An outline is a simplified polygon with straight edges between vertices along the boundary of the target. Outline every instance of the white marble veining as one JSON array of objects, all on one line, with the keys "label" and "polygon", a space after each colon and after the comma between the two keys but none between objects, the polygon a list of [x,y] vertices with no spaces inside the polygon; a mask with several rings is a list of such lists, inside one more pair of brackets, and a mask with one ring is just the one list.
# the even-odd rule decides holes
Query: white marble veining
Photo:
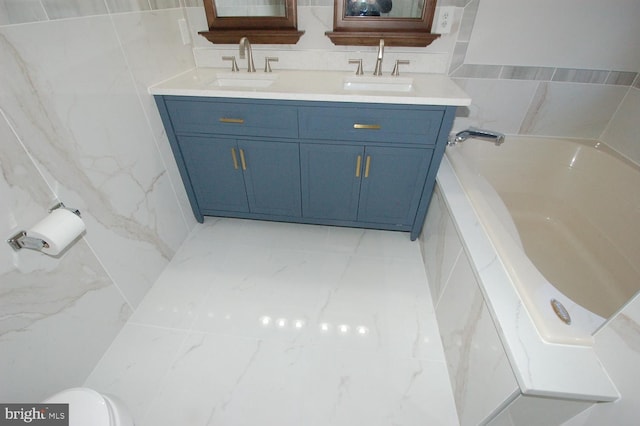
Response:
[{"label": "white marble veining", "polygon": [[461,254],[463,248],[450,215],[446,213],[446,209],[439,187],[435,186],[434,191],[423,229],[429,232],[423,232],[420,239],[425,267],[434,305],[437,309],[445,286],[451,273],[453,266]]},{"label": "white marble veining", "polygon": [[158,123],[153,131],[147,116],[160,121],[145,88],[149,81],[168,76],[157,70],[161,58],[174,57],[174,68],[164,67],[164,73],[174,73],[192,65],[188,47],[182,46],[183,55],[177,54],[180,48],[160,37],[149,43],[146,29],[158,32],[177,16],[172,10],[145,14],[106,16],[50,21],[32,26],[13,26],[0,28],[0,54],[4,70],[0,78],[0,97],[6,113],[47,182],[64,202],[80,209],[89,230],[85,236],[100,260],[133,307],[140,301],[190,229],[175,194],[183,191],[181,181],[172,182],[170,172],[174,161],[167,151],[161,156],[159,146],[168,145]]},{"label": "white marble veining", "polygon": [[48,19],[42,3],[38,0],[5,1],[0,1],[0,25],[14,24],[37,21]]},{"label": "white marble veining", "polygon": [[[167,180],[163,176],[158,183],[163,185],[162,190],[153,191],[148,194],[153,204],[157,205],[156,222],[156,232],[173,248],[179,247],[188,232],[196,223],[172,152],[166,139],[165,130],[152,97],[147,94],[147,87],[154,82],[172,76],[181,71],[193,67],[192,53],[188,46],[183,45],[176,22],[184,17],[180,9],[168,9],[151,13],[123,14],[111,17],[117,33],[128,66],[131,71],[146,121],[151,129],[153,144],[159,154],[159,165],[166,170]],[[155,34],[162,34],[162,36],[149,37]]]},{"label": "white marble veining", "polygon": [[[177,20],[184,17],[182,9],[174,9],[107,15],[104,1],[17,2],[0,0],[0,111],[0,169],[0,226],[3,240],[19,229],[27,228],[43,218],[57,199],[79,209],[88,228],[83,238],[58,259],[26,249],[16,253],[6,244],[0,246],[0,373],[0,401],[38,401],[65,388],[81,385],[195,223],[152,97],[147,92],[148,85],[194,66],[191,46],[182,44]],[[153,7],[179,6],[177,1],[155,2]]]},{"label": "white marble veining", "polygon": [[[52,275],[64,285],[88,282],[98,287],[114,278],[132,303],[141,299],[193,221],[160,122],[145,87],[193,66],[190,45],[182,46],[176,23],[182,10],[129,13],[97,18],[93,15],[106,13],[104,2],[112,13],[180,6],[178,0],[160,1],[24,1],[6,0],[0,2],[0,26],[62,18],[57,24],[43,22],[0,29],[0,103],[20,133],[29,152],[48,180],[40,179],[22,159],[24,152],[1,159],[0,210],[8,228],[39,220],[57,191],[67,203],[81,208],[94,223],[89,225],[91,248],[82,242],[78,246],[80,263],[76,263],[75,250],[62,261],[64,269]],[[57,365],[47,365],[46,373],[56,379],[41,387],[37,379],[44,375],[27,367],[39,366],[39,359],[24,357],[26,340],[2,340],[3,365],[24,373],[12,381],[16,399],[37,399],[33,390],[43,394],[80,381],[94,358],[129,314],[120,297],[114,297],[116,284],[83,295],[73,306],[32,325],[43,327],[36,332],[25,329],[21,336],[36,336],[31,341],[70,344],[68,351],[64,346],[48,346]],[[307,32],[299,42],[308,50],[281,55],[281,65],[292,66],[298,61],[317,69],[342,69],[350,58],[362,56],[369,71],[375,48],[335,48],[323,34],[331,25],[329,0],[322,7],[303,7],[298,20]],[[633,333],[615,323],[595,349],[606,354],[607,369],[619,367],[611,377],[623,384],[623,404],[599,405],[590,424],[600,424],[618,414],[621,424],[632,422],[638,405],[630,395],[638,392],[627,367],[639,365]],[[585,127],[573,117],[576,113],[587,117],[590,108],[579,110],[573,106],[593,102],[596,110],[602,102],[587,89],[558,91],[544,101],[544,108],[530,111],[527,122],[546,133],[562,124],[564,113],[569,115],[568,125],[559,129],[564,133]],[[445,73],[457,33],[424,49],[387,48],[385,62],[388,73],[393,59],[412,59],[410,71]],[[6,247],[1,251],[0,282],[17,277],[16,268],[34,273],[33,278],[47,279],[56,262],[28,255],[17,257]],[[479,117],[495,118],[500,110],[492,101],[496,96],[493,90],[475,91]],[[155,380],[162,380],[177,346],[168,361],[146,372],[159,372],[159,377],[142,375],[140,398],[153,397]],[[203,38],[194,34],[197,61],[213,64],[212,55],[220,55]],[[526,92],[530,82],[523,80],[521,90],[501,92],[500,103],[521,108],[524,100],[512,94]],[[609,136],[619,142],[618,148],[637,159],[634,138],[621,141],[609,126]],[[134,157],[141,179],[132,179],[126,162],[137,143],[146,146]],[[84,176],[107,171],[111,186],[87,185]],[[619,122],[632,123],[635,101],[629,99],[619,110]],[[200,0],[184,1],[189,16],[204,17]],[[500,114],[507,128],[520,127],[520,113]],[[45,318],[38,305],[24,304],[26,316]],[[140,352],[140,359],[148,364],[160,356],[150,348],[150,352]],[[50,156],[52,160],[69,157],[59,167],[42,168]],[[127,132],[136,136],[119,145],[110,141]],[[607,102],[604,120],[599,112],[597,132],[613,109]],[[4,357],[29,360],[28,365],[4,363]],[[67,354],[72,351],[84,355],[70,366]],[[121,212],[134,212],[135,220],[121,222]],[[0,151],[7,152],[19,145],[2,142]],[[170,334],[178,345],[183,342],[184,332]],[[449,0],[443,3],[464,7],[467,0]],[[133,230],[132,239],[116,237],[120,232]],[[92,332],[90,336],[73,328],[86,325]],[[85,256],[85,249],[99,253],[97,260]],[[152,138],[138,127],[150,123]],[[86,159],[81,168],[73,165],[72,159]],[[470,22],[462,39],[472,38]],[[144,346],[132,332],[132,345]],[[138,102],[142,108],[118,108]],[[74,299],[80,289],[69,285]],[[121,127],[120,134],[101,135]],[[160,344],[151,333],[148,344]],[[206,331],[212,322],[203,322],[200,327]],[[553,123],[543,115],[552,110]],[[56,292],[55,302],[67,303]],[[95,264],[96,260],[108,270],[102,272]],[[158,327],[159,336],[170,333]],[[96,102],[77,101],[94,97]],[[141,191],[138,182],[148,183]],[[177,194],[180,207],[172,201]],[[2,133],[4,142],[13,140]],[[636,134],[627,129],[623,136]],[[85,342],[90,342],[91,350],[87,351]],[[105,105],[99,100],[111,98]],[[126,96],[124,103],[115,100]]]},{"label": "white marble veining", "polygon": [[522,123],[519,133],[535,135],[575,137],[597,139],[602,133],[628,90],[625,86],[551,82],[542,82],[538,87],[531,101],[531,105]]},{"label": "white marble veining", "polygon": [[227,97],[266,99],[351,102],[388,103],[431,105],[469,105],[471,100],[448,76],[432,74],[403,74],[403,77],[412,78],[412,90],[408,92],[384,92],[372,90],[344,90],[344,78],[354,78],[353,73],[334,71],[282,70],[272,73],[276,80],[266,88],[243,88],[239,86],[222,86],[214,84],[220,74],[228,75],[228,70],[222,69],[199,68],[192,70],[150,87],[149,92],[156,95]]},{"label": "white marble veining", "polygon": [[596,335],[596,352],[620,391],[622,398],[613,404],[599,404],[566,424],[566,426],[596,426],[606,424],[633,425],[637,423],[640,403],[640,397],[637,379],[640,375],[640,296],[636,295],[607,326],[600,330]]},{"label": "white marble veining", "polygon": [[519,392],[518,385],[483,295],[476,281],[473,270],[464,251],[452,267],[451,272],[446,284],[446,288],[438,305],[436,313],[459,417],[462,425],[472,425],[479,424],[495,410]]},{"label": "white marble veining", "polygon": [[620,396],[592,347],[549,344],[542,340],[509,278],[508,274],[499,260],[457,178],[448,160],[445,155],[438,174],[438,183],[446,203],[450,210],[460,234],[464,236],[463,244],[477,273],[484,297],[497,328],[522,393],[537,396],[550,396],[580,400],[614,401]]},{"label": "white marble veining", "polygon": [[630,88],[608,126],[602,135],[602,140],[607,144],[633,161],[637,164],[640,164],[640,143],[638,143],[638,117],[640,114],[640,89]]},{"label": "white marble veining", "polygon": [[110,13],[119,13],[137,11],[146,10],[150,10],[151,8],[148,0],[106,0],[106,4],[108,9]]},{"label": "white marble veining", "polygon": [[106,14],[107,10],[104,0],[40,0],[46,12],[49,19],[59,19]]},{"label": "white marble veining", "polygon": [[[51,257],[36,251],[24,249],[16,252],[6,244],[0,245],[0,376],[3,384],[0,388],[0,400],[7,402],[37,401],[64,388],[81,384],[124,324],[131,312],[124,299],[84,239],[80,239],[60,257]],[[0,110],[0,164],[2,171],[0,178],[0,234],[4,240],[20,229],[26,229],[47,215],[47,210],[57,199],[35,167],[24,147]]]},{"label": "white marble veining", "polygon": [[243,220],[207,218],[188,238],[85,384],[121,397],[132,407],[137,425],[252,425],[257,424],[304,425],[454,425],[458,423],[418,241],[412,243],[406,233]]},{"label": "white marble veining", "polygon": [[519,126],[525,117],[530,106],[530,102],[537,88],[537,83],[532,81],[522,81],[487,79],[457,79],[453,79],[473,100],[472,104],[465,108],[458,108],[453,130],[458,131],[466,129],[471,126],[496,130],[506,134],[518,134]]}]

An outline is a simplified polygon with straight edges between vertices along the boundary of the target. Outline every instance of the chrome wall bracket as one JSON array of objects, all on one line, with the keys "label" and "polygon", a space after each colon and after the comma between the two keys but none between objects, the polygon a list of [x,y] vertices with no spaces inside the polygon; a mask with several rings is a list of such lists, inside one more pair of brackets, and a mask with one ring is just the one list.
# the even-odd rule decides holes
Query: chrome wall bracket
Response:
[{"label": "chrome wall bracket", "polygon": [[26,231],[21,231],[16,234],[8,239],[7,242],[14,250],[19,250],[23,248],[38,250],[40,250],[44,248],[48,248],[48,244],[44,241],[40,239],[27,236]]},{"label": "chrome wall bracket", "polygon": [[57,209],[62,208],[67,210],[73,213],[79,217],[81,217],[81,214],[79,210],[78,209],[66,207],[62,202],[60,202],[56,204],[48,210],[49,212],[50,213]]},{"label": "chrome wall bracket", "polygon": [[[41,239],[28,236],[26,231],[22,230],[7,239],[7,243],[15,250],[19,250],[23,248],[36,250],[40,250],[44,248],[49,248],[49,244]],[[80,211],[73,208],[67,208],[61,201],[49,209],[49,213],[50,213],[57,209],[62,208],[70,211],[80,217]]]}]

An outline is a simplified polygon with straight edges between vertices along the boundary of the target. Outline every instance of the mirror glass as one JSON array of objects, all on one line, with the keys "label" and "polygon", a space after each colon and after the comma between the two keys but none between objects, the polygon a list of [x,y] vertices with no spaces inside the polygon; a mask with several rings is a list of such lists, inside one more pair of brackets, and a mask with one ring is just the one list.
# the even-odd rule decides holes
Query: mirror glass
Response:
[{"label": "mirror glass", "polygon": [[286,4],[285,0],[214,0],[216,10],[218,17],[282,17],[286,16]]},{"label": "mirror glass", "polygon": [[365,45],[374,46],[379,44],[380,39],[384,39],[385,46],[407,46],[422,47],[427,46],[440,36],[431,32],[431,25],[435,14],[436,0],[334,0],[334,21],[333,30],[325,33],[335,45]]},{"label": "mirror glass", "polygon": [[252,44],[295,44],[305,32],[297,30],[297,0],[204,0],[204,5],[208,26],[208,31],[202,31],[198,33],[213,43],[227,44],[238,43],[242,37],[248,37]]},{"label": "mirror glass", "polygon": [[344,17],[363,16],[370,17],[374,16],[394,18],[421,18],[424,6],[424,0],[390,0],[345,0],[345,4]]}]

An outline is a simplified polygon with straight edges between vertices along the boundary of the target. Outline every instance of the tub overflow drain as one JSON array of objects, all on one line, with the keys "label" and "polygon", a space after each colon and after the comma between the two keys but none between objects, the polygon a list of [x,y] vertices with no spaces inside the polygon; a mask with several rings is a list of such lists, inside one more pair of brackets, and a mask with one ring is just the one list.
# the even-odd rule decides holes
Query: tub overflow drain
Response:
[{"label": "tub overflow drain", "polygon": [[565,323],[569,325],[571,324],[571,318],[568,312],[561,302],[555,299],[551,299],[550,303],[556,315]]}]

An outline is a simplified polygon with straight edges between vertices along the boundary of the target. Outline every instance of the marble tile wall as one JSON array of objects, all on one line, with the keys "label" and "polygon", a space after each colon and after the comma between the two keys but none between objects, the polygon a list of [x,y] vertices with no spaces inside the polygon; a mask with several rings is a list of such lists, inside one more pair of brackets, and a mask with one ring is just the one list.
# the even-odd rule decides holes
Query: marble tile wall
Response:
[{"label": "marble tile wall", "polygon": [[[543,67],[521,66],[517,64],[487,65],[466,63],[465,58],[468,45],[473,36],[473,28],[481,0],[448,0],[438,2],[438,6],[455,6],[453,32],[443,36],[426,48],[398,48],[390,47],[385,49],[385,63],[390,67],[395,59],[410,59],[411,63],[407,68],[407,72],[447,73],[472,96],[473,102],[469,108],[459,108],[453,131],[459,131],[471,125],[493,129],[509,134],[574,137],[600,139],[633,82],[638,86],[638,72],[609,69],[574,69],[558,67]],[[298,26],[306,32],[296,46],[279,46],[259,45],[253,47],[257,65],[266,55],[279,57],[278,69],[326,69],[350,71],[349,58],[362,58],[365,71],[373,70],[376,47],[335,47],[324,34],[333,26],[333,0],[298,0]],[[187,12],[194,39],[194,54],[199,67],[224,67],[228,65],[221,60],[221,55],[238,55],[236,46],[222,45],[214,46],[195,33],[208,28],[202,7],[188,3]],[[629,157],[634,157],[633,150],[639,150],[637,139],[627,140],[626,144],[615,147]]]},{"label": "marble tile wall", "polygon": [[601,140],[618,151],[624,154],[637,164],[640,164],[640,133],[638,129],[638,117],[640,117],[640,78],[636,78],[636,84],[629,90],[601,137]]},{"label": "marble tile wall", "polygon": [[437,318],[458,415],[461,426],[483,424],[502,408],[519,395],[519,387],[493,321],[453,220],[440,191],[438,187],[431,202],[420,242]]},{"label": "marble tile wall", "polygon": [[[111,13],[117,13],[178,8],[184,5],[180,0],[0,0],[0,25],[20,24],[24,23],[89,16],[104,15]],[[200,0],[184,0],[188,6],[202,5]]]},{"label": "marble tile wall", "polygon": [[[625,111],[634,110],[631,87],[637,87],[639,73],[612,69],[571,69],[567,68],[520,66],[516,64],[492,65],[465,63],[466,53],[481,0],[461,0],[454,5],[463,8],[458,35],[451,57],[448,74],[471,95],[473,101],[469,108],[459,108],[453,131],[459,131],[471,125],[498,130],[508,134],[516,134],[588,138],[602,140],[623,154],[637,162],[640,145],[637,138],[631,137],[628,127],[617,132],[610,124],[623,100],[632,106],[624,104],[621,117],[614,122],[627,121]],[[622,140],[613,137],[621,134],[625,135]]]},{"label": "marble tile wall", "polygon": [[627,425],[637,424],[639,416],[640,396],[638,389],[637,377],[640,377],[640,294],[631,300],[613,320],[596,334],[596,350],[601,361],[622,395],[621,399],[613,403],[605,404],[598,404],[564,424],[564,426],[593,426],[606,424]]},{"label": "marble tile wall", "polygon": [[56,198],[81,211],[88,230],[80,242],[58,260],[26,249],[16,253],[5,243],[0,250],[0,359],[2,382],[0,400],[36,401],[59,389],[82,384],[133,310],[157,278],[195,223],[153,100],[146,90],[149,85],[194,67],[192,46],[182,42],[178,22],[186,17],[179,1],[28,1],[0,0],[0,98],[2,143],[0,149],[2,204],[0,208],[3,239],[19,228],[27,228],[43,217]]},{"label": "marble tile wall", "polygon": [[[6,244],[0,245],[0,374],[3,384],[0,388],[0,401],[37,401],[65,386],[80,386],[133,311],[83,238],[57,259],[26,249],[15,252]],[[47,216],[47,211],[55,202],[55,195],[41,175],[4,115],[0,113],[0,164],[2,171],[0,178],[0,228],[4,239],[14,234],[16,230],[25,229]]]},{"label": "marble tile wall", "polygon": [[[115,331],[133,310],[195,224],[160,121],[146,86],[196,66],[223,66],[218,58],[224,53],[237,51],[235,46],[213,47],[200,36],[193,35],[193,45],[183,44],[177,21],[186,18],[193,34],[207,27],[200,0],[0,0],[0,106],[6,139],[21,148],[12,153],[3,143],[1,185],[8,194],[2,214],[8,218],[3,228],[6,233],[25,222],[35,222],[56,197],[82,210],[89,230],[77,248],[58,260],[12,253],[7,245],[2,253],[0,304],[9,313],[7,319],[48,318],[4,328],[1,355],[14,367],[20,349],[38,346],[38,328],[48,323],[46,337],[70,344],[86,330],[61,325],[68,317],[73,324],[85,323],[101,332],[92,337],[92,349],[80,363],[84,366],[71,373],[65,366],[48,387],[37,387],[32,380],[42,372],[35,372],[9,392],[23,399],[38,398],[40,392],[73,383],[86,371]],[[633,130],[633,117],[637,116],[640,81],[637,73],[617,70],[582,70],[522,67],[512,64],[490,67],[465,64],[466,43],[470,40],[479,0],[445,0],[438,4],[456,6],[454,29],[425,49],[387,48],[385,61],[411,58],[411,72],[450,73],[475,99],[469,110],[461,109],[454,128],[477,125],[513,133],[547,134],[602,138],[638,162],[638,141]],[[323,33],[332,27],[332,0],[300,0],[299,25],[306,33],[297,46],[256,46],[257,56],[276,51],[282,68],[349,69],[347,58],[362,57],[366,69],[372,69],[375,47],[334,47]],[[49,311],[32,298],[21,304],[20,297],[45,298],[48,283],[88,283],[84,293],[72,286],[53,298],[76,301]],[[103,304],[91,305],[90,295],[109,293]],[[39,284],[30,291],[10,287],[24,281]],[[15,340],[16,330],[29,337],[24,341]],[[50,359],[60,360],[70,353],[64,350]],[[35,279],[46,270],[46,280]],[[24,269],[26,259],[33,265]]]}]

